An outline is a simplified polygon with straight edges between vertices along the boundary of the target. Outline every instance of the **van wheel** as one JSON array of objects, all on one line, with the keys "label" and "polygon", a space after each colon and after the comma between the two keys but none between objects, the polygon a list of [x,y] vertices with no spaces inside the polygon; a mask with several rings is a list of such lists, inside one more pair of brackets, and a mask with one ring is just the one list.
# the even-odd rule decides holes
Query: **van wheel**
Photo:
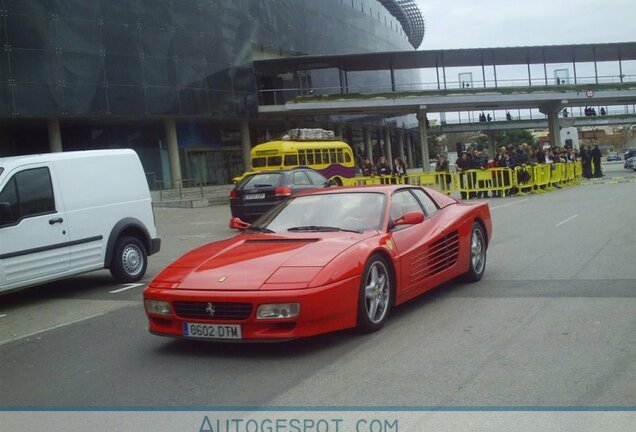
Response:
[{"label": "van wheel", "polygon": [[114,279],[119,283],[130,283],[139,281],[145,274],[147,267],[147,254],[146,249],[142,243],[136,237],[125,236],[118,239],[113,251],[113,255],[110,267],[110,271]]}]

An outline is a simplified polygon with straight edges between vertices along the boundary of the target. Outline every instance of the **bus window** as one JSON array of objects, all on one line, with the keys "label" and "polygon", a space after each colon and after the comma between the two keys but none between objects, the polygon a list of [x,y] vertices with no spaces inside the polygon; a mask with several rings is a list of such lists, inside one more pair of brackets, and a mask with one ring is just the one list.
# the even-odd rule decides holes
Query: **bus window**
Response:
[{"label": "bus window", "polygon": [[307,164],[306,151],[302,150],[300,150],[299,153],[298,158],[299,156],[299,165],[301,165],[302,166]]},{"label": "bus window", "polygon": [[282,162],[282,157],[280,156],[272,156],[267,158],[267,166],[280,166]]},{"label": "bus window", "polygon": [[284,165],[287,166],[298,166],[298,156],[294,154],[286,154],[284,158]]},{"label": "bus window", "polygon": [[314,160],[314,151],[312,150],[307,150],[307,163],[308,165],[312,165],[315,163]]},{"label": "bus window", "polygon": [[330,163],[337,163],[336,149],[333,148],[329,150],[330,156]]},{"label": "bus window", "polygon": [[265,167],[266,165],[266,158],[264,157],[257,157],[252,159],[252,167],[255,168]]},{"label": "bus window", "polygon": [[345,151],[344,156],[345,159],[345,163],[350,163],[352,160],[350,153],[347,151]]},{"label": "bus window", "polygon": [[339,163],[343,163],[343,153],[342,149],[337,149],[336,154],[338,164]]},{"label": "bus window", "polygon": [[327,149],[324,149],[322,152],[322,163],[325,164],[329,164],[329,153]]}]

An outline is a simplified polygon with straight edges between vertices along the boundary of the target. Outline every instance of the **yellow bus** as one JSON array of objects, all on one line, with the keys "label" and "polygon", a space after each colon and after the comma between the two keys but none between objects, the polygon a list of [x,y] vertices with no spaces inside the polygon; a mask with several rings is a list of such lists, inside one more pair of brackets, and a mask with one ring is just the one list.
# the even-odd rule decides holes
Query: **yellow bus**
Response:
[{"label": "yellow bus", "polygon": [[351,147],[345,142],[334,140],[306,141],[284,140],[277,140],[260,144],[253,147],[250,154],[251,158],[252,172],[286,169],[298,167],[308,167],[317,171],[341,185],[343,184],[343,179],[353,178],[356,173],[354,156]]}]

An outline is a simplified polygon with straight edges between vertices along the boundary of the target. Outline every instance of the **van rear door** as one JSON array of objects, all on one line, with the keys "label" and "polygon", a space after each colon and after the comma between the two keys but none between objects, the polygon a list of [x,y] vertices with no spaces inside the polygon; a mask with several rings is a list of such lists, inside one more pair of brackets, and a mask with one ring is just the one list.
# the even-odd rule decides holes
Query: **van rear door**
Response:
[{"label": "van rear door", "polygon": [[68,224],[63,206],[63,201],[57,192],[50,168],[47,164],[34,164],[15,169],[8,175],[0,186],[0,202],[4,209],[0,218],[0,291],[22,287],[52,279],[70,269],[70,247],[68,229]]}]

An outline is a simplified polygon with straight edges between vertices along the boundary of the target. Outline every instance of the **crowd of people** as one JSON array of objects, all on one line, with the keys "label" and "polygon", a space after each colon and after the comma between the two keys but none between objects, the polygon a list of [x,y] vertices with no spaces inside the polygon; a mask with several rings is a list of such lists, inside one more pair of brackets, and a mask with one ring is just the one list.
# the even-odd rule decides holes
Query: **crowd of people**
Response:
[{"label": "crowd of people", "polygon": [[[540,164],[571,163],[580,160],[583,168],[583,174],[584,178],[602,177],[601,162],[601,151],[596,144],[591,149],[585,145],[581,147],[580,151],[570,148],[552,147],[547,149],[537,148],[523,143],[516,146],[511,144],[500,147],[492,157],[488,151],[470,147],[460,154],[456,162],[457,173],[469,170],[494,168],[503,167],[513,169],[517,167],[525,167]],[[450,172],[446,155],[440,155],[437,160],[436,171],[441,172]],[[518,170],[518,179],[521,184],[527,182],[530,177],[526,170]],[[470,197],[489,197],[487,192],[479,192]],[[509,180],[505,172],[502,178],[506,184]],[[500,192],[493,192],[494,196],[500,196]],[[559,184],[555,182],[554,187],[560,188]],[[479,188],[483,188],[485,184],[478,184]],[[515,194],[514,187],[509,193]],[[466,194],[462,193],[462,198],[466,198]],[[459,180],[463,183],[463,176]]]},{"label": "crowd of people", "polygon": [[407,174],[407,168],[403,159],[399,158],[394,159],[392,167],[387,160],[385,156],[381,156],[375,166],[369,158],[365,159],[362,165],[362,175],[370,177],[377,176],[392,175],[401,176]]},{"label": "crowd of people", "polygon": [[[496,154],[491,156],[487,150],[483,150],[470,146],[460,154],[455,164],[457,172],[461,173],[468,170],[497,168],[501,167],[513,169],[517,167],[526,167],[541,164],[569,163],[581,160],[583,171],[582,175],[586,178],[603,177],[601,166],[601,152],[597,144],[592,147],[584,145],[579,150],[572,148],[564,147],[536,148],[526,143],[517,145],[509,144],[496,149]],[[407,174],[407,168],[405,162],[400,158],[395,158],[391,166],[386,157],[381,156],[375,164],[367,157],[362,164],[362,175],[368,177],[389,175],[400,176]],[[451,172],[449,161],[446,154],[440,154],[437,158],[435,172]],[[517,173],[520,184],[527,182],[530,175],[523,169]],[[450,190],[451,176],[444,176],[445,189]],[[489,197],[487,192],[478,192],[469,197]],[[504,173],[502,178],[505,183],[509,182],[508,174]],[[493,197],[501,196],[501,192],[493,192]],[[479,189],[484,188],[485,184],[479,184]],[[463,177],[459,177],[463,188]],[[554,187],[559,188],[559,184],[555,182]],[[509,193],[515,194],[514,187]],[[468,198],[462,192],[462,198]]]}]

